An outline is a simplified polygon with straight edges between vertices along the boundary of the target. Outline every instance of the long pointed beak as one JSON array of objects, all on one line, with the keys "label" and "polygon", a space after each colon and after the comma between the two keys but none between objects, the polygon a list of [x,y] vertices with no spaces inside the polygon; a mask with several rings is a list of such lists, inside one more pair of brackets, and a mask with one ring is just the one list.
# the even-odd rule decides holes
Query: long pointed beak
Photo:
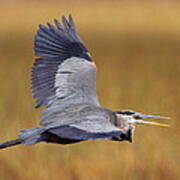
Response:
[{"label": "long pointed beak", "polygon": [[139,115],[138,113],[136,117],[135,115],[135,118],[140,119],[146,119],[148,118],[151,119],[149,118],[154,119],[170,119],[170,117],[168,117],[157,115],[141,114],[139,112]]},{"label": "long pointed beak", "polygon": [[158,126],[163,127],[170,127],[170,125],[168,124],[161,123],[149,121],[139,120],[131,120],[131,122],[129,123],[135,124],[148,125]]},{"label": "long pointed beak", "polygon": [[171,119],[168,117],[156,115],[152,115],[144,114],[139,113],[138,115],[137,113],[137,117],[136,115],[134,120],[132,120],[132,123],[136,124],[149,125],[164,127],[171,127],[169,126],[171,125],[162,123],[150,121],[140,120],[143,119]]}]

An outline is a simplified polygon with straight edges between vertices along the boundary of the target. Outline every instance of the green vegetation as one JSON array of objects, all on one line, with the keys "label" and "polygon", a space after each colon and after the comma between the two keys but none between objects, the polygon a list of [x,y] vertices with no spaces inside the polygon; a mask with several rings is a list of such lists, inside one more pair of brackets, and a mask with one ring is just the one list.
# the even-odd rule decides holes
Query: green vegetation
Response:
[{"label": "green vegetation", "polygon": [[67,146],[48,144],[43,143],[35,146],[21,146],[5,150],[0,152],[0,179],[5,180],[29,180],[33,179],[48,180],[100,180],[104,179],[113,180],[159,180],[175,180],[180,179],[180,173],[179,169],[180,165],[180,122],[178,118],[180,115],[179,107],[180,97],[180,88],[179,84],[180,78],[180,15],[179,11],[180,5],[176,4],[148,4],[100,3],[62,4],[54,2],[50,4],[42,3],[12,4],[1,4],[0,9],[1,21],[0,34],[0,141],[4,141],[15,137],[20,129],[37,127],[41,110],[33,109],[34,101],[31,96],[30,85],[30,69],[34,60],[33,51],[33,37],[39,23],[52,22],[53,18],[72,13],[74,17],[81,36],[90,51],[98,66],[97,87],[102,106],[117,110],[122,108],[127,109],[131,108],[141,112],[164,115],[172,117],[170,128],[147,127],[137,127],[133,144],[126,142],[121,143],[108,141],[90,142]]}]

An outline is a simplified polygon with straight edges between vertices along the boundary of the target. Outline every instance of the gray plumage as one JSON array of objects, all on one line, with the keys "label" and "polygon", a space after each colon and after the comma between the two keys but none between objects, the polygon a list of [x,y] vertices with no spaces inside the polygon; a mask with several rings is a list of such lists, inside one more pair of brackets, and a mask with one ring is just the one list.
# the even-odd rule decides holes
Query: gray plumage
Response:
[{"label": "gray plumage", "polygon": [[[37,99],[37,103],[36,108],[44,105],[50,106],[49,105],[58,103],[60,104],[72,101],[79,101],[80,97],[82,100],[80,101],[87,101],[86,96],[90,100],[89,93],[93,96],[96,95],[95,84],[95,68],[90,65],[91,60],[85,47],[76,32],[75,27],[73,20],[71,16],[69,16],[69,19],[62,17],[63,25],[62,25],[55,19],[55,26],[48,23],[47,22],[47,26],[40,25],[36,35],[35,36],[35,54],[40,57],[35,61],[32,70],[32,89],[33,97]],[[82,86],[84,82],[88,82],[84,88],[78,86]],[[94,96],[93,99],[96,101],[93,103],[98,103]],[[78,77],[81,76],[81,79]],[[78,90],[82,90],[81,92]]]},{"label": "gray plumage", "polygon": [[123,141],[125,140],[132,141],[132,136],[134,132],[135,124],[142,124],[163,125],[154,122],[144,121],[140,119],[147,118],[166,118],[159,116],[142,114],[129,110],[116,112],[100,107],[96,92],[96,67],[87,50],[80,39],[77,33],[73,19],[72,19],[71,15],[66,19],[63,15],[62,20],[62,24],[58,21],[54,19],[54,26],[47,22],[47,26],[40,25],[35,37],[35,55],[38,56],[32,68],[32,92],[33,96],[36,100],[36,107],[47,106],[42,114],[39,128],[27,129],[21,131],[21,133],[17,139],[0,144],[0,148],[4,148],[23,143],[27,145],[34,144],[41,142],[47,142],[63,144],[68,144],[88,140],[99,140],[103,139],[108,140]]}]

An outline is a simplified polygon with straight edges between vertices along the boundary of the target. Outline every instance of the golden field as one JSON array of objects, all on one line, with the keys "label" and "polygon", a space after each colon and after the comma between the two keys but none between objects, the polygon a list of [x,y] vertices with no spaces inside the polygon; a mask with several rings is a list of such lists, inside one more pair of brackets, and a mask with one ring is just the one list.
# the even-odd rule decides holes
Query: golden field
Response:
[{"label": "golden field", "polygon": [[114,2],[70,3],[61,3],[57,1],[50,3],[34,3],[0,4],[0,15],[1,19],[0,26],[0,142],[15,138],[20,129],[37,127],[42,109],[34,109],[35,103],[31,96],[30,85],[30,77],[31,67],[34,60],[33,49],[33,37],[39,23],[45,23],[61,16],[71,13],[74,17],[80,34],[95,60],[98,67],[97,82],[97,90],[103,107],[107,107],[114,110],[131,109],[142,112],[170,116],[172,120],[164,122],[172,124],[170,128],[150,127],[141,126],[136,129],[134,143],[123,142],[93,141],[67,146],[43,143],[33,146],[18,146],[0,151],[0,180],[7,180],[75,180],[162,180],[175,180],[180,179],[180,119],[180,48],[180,4],[142,3],[120,3]]}]

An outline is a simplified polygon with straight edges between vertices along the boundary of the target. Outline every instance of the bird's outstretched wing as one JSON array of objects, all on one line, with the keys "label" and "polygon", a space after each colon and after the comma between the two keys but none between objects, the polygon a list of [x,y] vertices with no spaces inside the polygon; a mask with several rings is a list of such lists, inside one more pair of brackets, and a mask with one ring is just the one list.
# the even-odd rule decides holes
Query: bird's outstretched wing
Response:
[{"label": "bird's outstretched wing", "polygon": [[37,101],[36,108],[44,105],[48,107],[54,105],[62,106],[70,104],[87,103],[98,106],[99,104],[96,93],[96,68],[94,63],[90,57],[88,52],[79,37],[76,31],[74,23],[70,14],[68,18],[62,17],[62,24],[55,20],[54,21],[55,25],[47,24],[47,26],[39,25],[39,29],[35,37],[35,53],[39,58],[35,62],[32,69],[32,90],[33,96]]}]

